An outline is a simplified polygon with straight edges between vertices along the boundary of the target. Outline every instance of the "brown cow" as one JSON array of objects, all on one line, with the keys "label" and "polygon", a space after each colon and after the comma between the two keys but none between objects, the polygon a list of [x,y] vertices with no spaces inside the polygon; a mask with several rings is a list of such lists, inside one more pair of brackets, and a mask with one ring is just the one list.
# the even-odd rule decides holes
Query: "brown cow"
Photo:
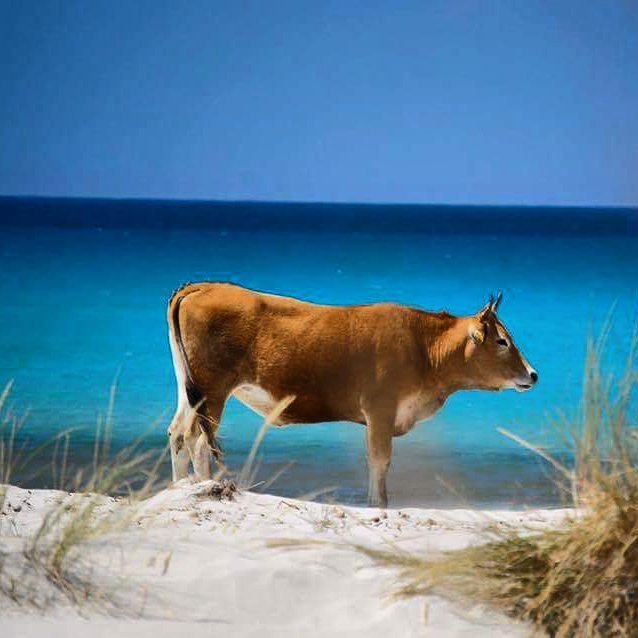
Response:
[{"label": "brown cow", "polygon": [[326,306],[253,291],[228,283],[187,284],[172,296],[168,310],[169,336],[178,389],[178,407],[169,429],[174,481],[187,476],[190,459],[199,479],[211,477],[210,452],[219,458],[216,434],[226,400],[232,395],[263,416],[285,397],[295,396],[275,424],[350,421],[366,425],[369,473],[369,502],[375,505],[387,506],[386,475],[391,461],[392,438],[408,433],[416,422],[432,417],[457,390],[529,390],[539,378],[518,350],[496,313],[501,297],[491,300],[476,316],[456,317],[444,312],[434,313],[389,303],[355,306]]}]

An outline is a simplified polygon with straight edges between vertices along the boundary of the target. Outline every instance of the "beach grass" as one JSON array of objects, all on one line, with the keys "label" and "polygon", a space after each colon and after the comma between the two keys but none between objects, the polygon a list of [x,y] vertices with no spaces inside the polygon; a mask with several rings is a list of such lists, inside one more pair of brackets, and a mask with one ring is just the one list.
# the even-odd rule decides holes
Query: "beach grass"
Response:
[{"label": "beach grass", "polygon": [[[108,405],[105,415],[97,420],[92,457],[86,467],[79,468],[69,462],[68,454],[71,431],[62,432],[44,446],[51,452],[51,474],[58,494],[54,503],[48,507],[36,531],[23,539],[21,564],[17,570],[8,568],[6,556],[0,545],[0,598],[41,609],[50,605],[59,593],[76,605],[98,601],[112,613],[131,606],[119,599],[116,586],[105,590],[103,584],[109,581],[89,560],[88,544],[126,530],[138,519],[139,505],[166,486],[161,470],[169,449],[143,451],[144,435],[126,447],[114,452],[112,444],[113,417],[117,386],[115,381],[110,389]],[[255,487],[258,468],[257,455],[260,446],[269,429],[295,397],[289,396],[280,401],[266,417],[249,453],[235,480],[222,478],[229,473],[223,464],[215,476],[215,486],[206,488],[205,497],[233,499],[235,492]],[[0,510],[4,507],[3,497],[16,464],[28,462],[30,455],[16,454],[15,437],[24,421],[10,415],[1,422],[5,425],[0,431]],[[0,397],[0,415],[10,393],[9,383]],[[43,577],[53,590],[40,587]],[[277,480],[275,475],[267,483]]]},{"label": "beach grass", "polygon": [[635,366],[638,340],[633,338],[625,371],[616,375],[603,373],[604,339],[589,344],[582,407],[568,429],[573,442],[574,459],[570,466],[549,456],[537,446],[525,443],[551,462],[564,489],[571,494],[576,513],[558,528],[541,530],[491,529],[485,542],[435,558],[425,558],[393,549],[379,551],[359,548],[379,564],[398,568],[399,587],[395,594],[402,597],[420,596],[436,592],[488,605],[513,617],[531,622],[540,630],[558,638],[589,636],[636,636],[638,631],[638,418],[638,375]]},{"label": "beach grass", "polygon": [[[94,570],[86,561],[82,550],[86,543],[127,528],[136,516],[136,505],[164,487],[167,482],[160,479],[160,468],[167,456],[167,449],[141,451],[144,437],[139,437],[130,445],[116,452],[112,452],[113,411],[117,385],[115,381],[110,390],[108,407],[104,418],[98,419],[92,458],[87,467],[74,469],[69,476],[68,453],[70,432],[63,432],[46,444],[52,448],[51,462],[57,497],[44,514],[36,532],[25,538],[21,553],[23,560],[18,569],[8,569],[7,554],[0,549],[0,594],[18,604],[28,604],[40,608],[45,606],[56,596],[38,590],[38,576],[44,576],[54,589],[76,603],[99,598],[113,607],[115,599],[94,586]],[[27,463],[30,456],[15,448],[16,435],[24,421],[11,414],[2,416],[11,388],[9,383],[0,397],[0,477],[0,512],[4,507],[6,494],[12,473],[17,463]]]},{"label": "beach grass", "polygon": [[26,414],[20,417],[8,408],[8,401],[13,384],[10,380],[0,393],[0,511],[2,511],[6,491],[5,486],[10,482],[15,466],[22,461],[21,449],[16,449],[16,441],[17,435],[22,427],[26,418]]}]

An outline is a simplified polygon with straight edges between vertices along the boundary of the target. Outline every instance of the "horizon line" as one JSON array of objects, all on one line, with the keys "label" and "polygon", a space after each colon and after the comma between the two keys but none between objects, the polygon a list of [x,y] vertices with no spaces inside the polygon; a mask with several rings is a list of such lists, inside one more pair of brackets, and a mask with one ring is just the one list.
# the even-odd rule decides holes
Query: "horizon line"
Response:
[{"label": "horizon line", "polygon": [[387,207],[474,208],[521,209],[538,208],[562,210],[589,210],[638,211],[638,203],[630,205],[602,204],[519,204],[506,203],[496,204],[394,202],[329,201],[321,200],[234,199],[172,198],[126,196],[122,197],[114,196],[39,195],[11,194],[0,194],[0,200],[64,200],[106,202],[155,202],[197,204],[234,205],[277,205],[300,206],[356,206]]}]

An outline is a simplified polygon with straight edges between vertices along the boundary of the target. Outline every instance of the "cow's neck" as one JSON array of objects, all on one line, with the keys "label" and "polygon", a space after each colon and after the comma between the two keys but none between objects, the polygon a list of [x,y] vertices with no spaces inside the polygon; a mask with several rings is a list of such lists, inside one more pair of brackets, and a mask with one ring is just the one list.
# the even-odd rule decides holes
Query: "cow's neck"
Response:
[{"label": "cow's neck", "polygon": [[428,322],[425,338],[426,342],[426,355],[428,359],[429,380],[430,390],[439,399],[444,402],[450,394],[460,390],[476,389],[477,385],[472,377],[471,370],[465,359],[465,352],[469,331],[469,318],[462,317],[438,322]]}]

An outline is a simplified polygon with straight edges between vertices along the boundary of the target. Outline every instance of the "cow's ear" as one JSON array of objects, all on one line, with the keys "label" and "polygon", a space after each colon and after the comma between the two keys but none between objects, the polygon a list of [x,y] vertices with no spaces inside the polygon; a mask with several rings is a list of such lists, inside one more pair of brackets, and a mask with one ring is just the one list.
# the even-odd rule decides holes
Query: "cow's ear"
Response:
[{"label": "cow's ear", "polygon": [[486,329],[486,325],[481,321],[474,324],[470,327],[469,334],[469,340],[475,344],[478,345],[484,342],[485,338]]},{"label": "cow's ear", "polygon": [[479,322],[477,322],[470,327],[467,341],[464,352],[465,359],[468,360],[474,355],[478,346],[483,343],[485,336],[485,325]]}]

